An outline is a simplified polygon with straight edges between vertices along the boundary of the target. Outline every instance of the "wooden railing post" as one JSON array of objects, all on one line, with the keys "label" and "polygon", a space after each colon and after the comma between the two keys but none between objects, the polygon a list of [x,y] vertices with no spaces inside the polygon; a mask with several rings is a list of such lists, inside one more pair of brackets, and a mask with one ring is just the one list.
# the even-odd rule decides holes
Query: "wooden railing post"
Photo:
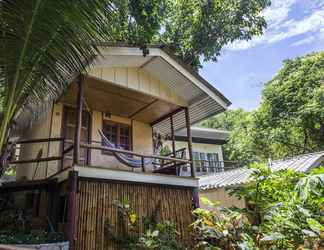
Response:
[{"label": "wooden railing post", "polygon": [[69,173],[68,186],[68,205],[67,232],[67,236],[69,243],[69,250],[75,250],[75,246],[76,228],[76,196],[77,190],[78,172],[76,171],[70,171]]},{"label": "wooden railing post", "polygon": [[142,171],[145,172],[145,163],[144,158],[142,155],[141,158]]},{"label": "wooden railing post", "polygon": [[83,78],[82,74],[80,74],[77,85],[78,85],[77,107],[77,116],[74,140],[73,162],[73,165],[77,165],[79,164],[80,154],[80,147],[81,131],[82,123],[83,99],[83,95],[84,87]]}]

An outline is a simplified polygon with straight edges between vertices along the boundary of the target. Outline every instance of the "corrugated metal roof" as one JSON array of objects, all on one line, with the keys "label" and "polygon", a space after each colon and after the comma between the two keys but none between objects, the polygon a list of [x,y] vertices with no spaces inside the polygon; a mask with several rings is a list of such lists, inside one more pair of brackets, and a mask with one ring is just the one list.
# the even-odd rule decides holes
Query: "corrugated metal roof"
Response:
[{"label": "corrugated metal roof", "polygon": [[320,151],[322,152],[315,152],[313,153],[300,155],[288,158],[281,160],[272,161],[270,164],[271,169],[275,171],[282,169],[286,169],[290,168],[300,172],[306,172],[310,170],[311,168],[319,166],[324,160],[324,151]]},{"label": "corrugated metal roof", "polygon": [[[252,170],[245,167],[237,169],[223,172],[212,175],[204,176],[200,177],[199,181],[199,185],[200,189],[204,190],[208,189],[224,187],[229,186],[239,185],[247,182],[252,171]],[[322,152],[318,152],[300,155],[283,159],[274,161],[269,164],[270,168],[274,171],[285,169],[293,169],[300,172],[307,172],[313,168],[318,167],[322,164],[324,164],[324,151],[320,151]]]}]

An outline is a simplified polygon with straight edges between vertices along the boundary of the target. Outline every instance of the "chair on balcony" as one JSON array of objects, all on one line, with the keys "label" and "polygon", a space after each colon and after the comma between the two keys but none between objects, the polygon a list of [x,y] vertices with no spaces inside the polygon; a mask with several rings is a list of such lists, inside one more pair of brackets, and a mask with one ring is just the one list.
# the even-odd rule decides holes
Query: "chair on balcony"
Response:
[{"label": "chair on balcony", "polygon": [[[136,159],[130,156],[125,153],[121,153],[112,151],[112,154],[122,163],[132,168],[139,168],[143,167],[143,164],[141,159]],[[104,147],[118,149],[122,149],[111,142],[109,140],[100,129],[98,131],[102,139],[102,141],[104,145]],[[151,165],[152,163],[152,159],[144,159],[144,166]]]}]

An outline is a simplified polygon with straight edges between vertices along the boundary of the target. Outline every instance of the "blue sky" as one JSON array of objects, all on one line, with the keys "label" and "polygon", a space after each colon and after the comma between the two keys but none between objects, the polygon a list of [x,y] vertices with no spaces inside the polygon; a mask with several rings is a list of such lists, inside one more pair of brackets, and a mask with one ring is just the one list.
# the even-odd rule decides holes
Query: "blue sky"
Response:
[{"label": "blue sky", "polygon": [[229,99],[233,103],[231,108],[236,108],[240,107],[249,110],[256,108],[259,105],[261,98],[262,85],[273,77],[280,68],[284,59],[292,58],[316,51],[324,50],[324,0],[272,0],[272,5],[263,12],[269,26],[261,37],[256,37],[249,41],[239,41],[229,45],[224,48],[218,62],[210,62],[204,63],[203,68],[200,73]]}]

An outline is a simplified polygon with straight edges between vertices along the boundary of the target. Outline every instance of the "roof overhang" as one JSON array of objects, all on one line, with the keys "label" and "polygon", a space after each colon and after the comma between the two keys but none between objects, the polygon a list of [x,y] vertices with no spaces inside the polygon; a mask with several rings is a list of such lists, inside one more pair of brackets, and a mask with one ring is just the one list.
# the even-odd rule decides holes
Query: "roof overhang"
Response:
[{"label": "roof overhang", "polygon": [[[126,45],[114,45],[110,43],[99,44],[100,55],[94,63],[94,67],[138,67],[145,70],[162,82],[176,94],[185,100],[188,104],[191,124],[194,124],[200,121],[223,111],[231,104],[229,100],[222,95],[217,89],[206,81],[197,73],[187,65],[180,61],[174,54],[164,47],[158,46],[148,46],[148,55],[143,55],[143,50],[139,48]],[[170,133],[169,121],[167,119],[158,123],[154,124],[154,128],[163,134]],[[185,127],[185,119],[183,119],[183,114],[180,112],[174,115],[174,129],[178,130]]]}]

